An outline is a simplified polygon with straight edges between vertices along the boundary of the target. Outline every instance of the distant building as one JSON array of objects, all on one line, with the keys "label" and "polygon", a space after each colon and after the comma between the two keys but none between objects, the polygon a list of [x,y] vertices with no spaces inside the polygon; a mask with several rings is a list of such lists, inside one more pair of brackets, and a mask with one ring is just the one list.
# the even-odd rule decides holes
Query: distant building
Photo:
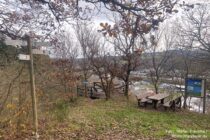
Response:
[{"label": "distant building", "polygon": [[33,42],[32,46],[33,44],[33,52],[34,54],[38,54],[49,55],[49,53],[47,49],[49,47],[50,47],[51,44],[48,42]]},{"label": "distant building", "polygon": [[40,49],[34,49],[32,50],[33,54],[41,54],[45,55],[45,51]]},{"label": "distant building", "polygon": [[14,40],[8,37],[6,37],[5,40],[5,44],[7,45],[16,46],[14,47],[21,46],[24,44],[24,41],[20,40]]},{"label": "distant building", "polygon": [[[48,55],[47,51],[47,47],[51,46],[50,45],[50,43],[48,42],[32,42],[33,50],[32,49],[33,53],[33,54],[37,54]],[[18,40],[12,40],[11,38],[7,37],[6,36],[5,43],[5,44],[10,45],[16,47],[21,46],[25,46],[27,45],[26,41]]]}]

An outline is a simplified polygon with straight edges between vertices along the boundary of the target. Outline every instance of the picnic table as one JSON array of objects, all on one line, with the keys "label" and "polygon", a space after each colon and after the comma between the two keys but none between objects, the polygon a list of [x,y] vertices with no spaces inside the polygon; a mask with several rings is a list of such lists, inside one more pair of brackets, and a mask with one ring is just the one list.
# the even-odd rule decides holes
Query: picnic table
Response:
[{"label": "picnic table", "polygon": [[150,96],[152,96],[156,94],[152,91],[148,91],[148,92],[141,94],[136,95],[137,100],[138,102],[138,106],[140,106],[142,102],[143,104],[144,102],[144,106],[146,106],[146,104],[150,99],[147,98]]},{"label": "picnic table", "polygon": [[177,104],[178,106],[179,104],[179,108],[181,108],[181,100],[182,94],[180,93],[176,93],[174,94],[170,94],[170,96],[168,96],[168,97],[164,99],[164,104],[163,105],[165,109],[170,108],[168,107],[173,108],[174,112]]},{"label": "picnic table", "polygon": [[157,109],[157,105],[158,101],[161,101],[161,105],[162,104],[164,103],[164,99],[168,97],[169,96],[171,95],[167,93],[161,93],[163,94],[158,94],[151,96],[150,96],[147,98],[153,101],[154,108]]}]

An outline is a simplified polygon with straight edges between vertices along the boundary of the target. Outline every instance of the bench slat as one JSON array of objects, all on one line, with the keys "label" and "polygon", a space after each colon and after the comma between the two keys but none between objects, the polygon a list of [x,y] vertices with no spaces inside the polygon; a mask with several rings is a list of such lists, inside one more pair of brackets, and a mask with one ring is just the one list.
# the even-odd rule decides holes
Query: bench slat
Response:
[{"label": "bench slat", "polygon": [[150,92],[148,93],[140,94],[136,95],[136,97],[138,100],[146,98],[150,96],[152,96],[156,94],[154,92]]},{"label": "bench slat", "polygon": [[148,101],[150,100],[146,98],[143,98],[143,99],[139,102],[144,103]]},{"label": "bench slat", "polygon": [[172,105],[170,103],[172,102],[170,101],[163,104],[164,107],[170,107]]},{"label": "bench slat", "polygon": [[[167,99],[167,101],[162,105],[165,107],[171,107],[173,101],[174,101],[181,97],[183,95],[180,93],[176,93],[178,94],[171,94]],[[165,100],[164,99],[164,101],[165,101]]]}]

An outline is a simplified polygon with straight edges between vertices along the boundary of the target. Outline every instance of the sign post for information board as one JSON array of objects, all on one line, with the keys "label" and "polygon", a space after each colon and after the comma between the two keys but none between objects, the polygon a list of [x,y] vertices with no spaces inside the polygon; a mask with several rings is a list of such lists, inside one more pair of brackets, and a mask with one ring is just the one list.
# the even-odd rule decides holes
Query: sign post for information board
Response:
[{"label": "sign post for information board", "polygon": [[197,78],[186,78],[185,83],[185,96],[188,97],[188,96],[192,97],[203,98],[203,112],[205,115],[206,101],[206,81],[205,79]]}]

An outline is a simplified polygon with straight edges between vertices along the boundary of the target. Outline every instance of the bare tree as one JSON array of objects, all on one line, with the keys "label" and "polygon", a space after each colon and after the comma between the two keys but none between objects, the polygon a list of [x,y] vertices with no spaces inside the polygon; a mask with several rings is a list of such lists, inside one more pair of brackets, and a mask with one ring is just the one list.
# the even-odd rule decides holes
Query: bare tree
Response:
[{"label": "bare tree", "polygon": [[107,51],[105,48],[105,44],[99,40],[92,44],[93,45],[89,46],[88,57],[89,60],[94,74],[95,74],[99,77],[101,85],[101,87],[105,94],[107,101],[111,96],[111,92],[113,92],[113,81],[116,76],[117,71],[116,66],[116,62],[112,57]]},{"label": "bare tree", "polygon": [[50,35],[50,33],[54,32],[58,24],[56,24],[53,15],[45,8],[43,6],[39,6],[35,1],[33,2],[20,1],[16,0],[12,0],[6,1],[8,0],[2,0],[0,4],[0,33],[4,34],[12,38],[12,39],[19,38],[24,38],[26,33],[32,37],[37,38],[44,37],[44,38]]},{"label": "bare tree", "polygon": [[[141,44],[139,43],[133,43],[133,38],[128,35],[124,34],[120,35],[119,35],[115,38],[113,43],[116,55],[114,56],[117,57],[118,57],[118,66],[117,64],[118,70],[117,77],[123,80],[125,87],[124,94],[127,98],[128,96],[129,87],[131,80],[130,82],[130,78],[131,72],[137,70],[141,63],[140,62],[140,56],[143,50],[143,47],[139,45]],[[136,41],[136,38],[135,39]]]},{"label": "bare tree", "polygon": [[67,32],[68,33],[63,33],[58,35],[57,37],[57,41],[54,45],[55,54],[53,55],[56,55],[56,59],[54,63],[56,65],[56,69],[58,69],[57,74],[56,74],[58,79],[60,79],[60,83],[64,88],[65,93],[70,92],[72,92],[71,87],[73,87],[74,86],[76,81],[77,81],[77,75],[75,71],[76,67],[76,63],[78,55],[78,50],[75,45],[75,42],[73,42],[73,39],[71,34]]},{"label": "bare tree", "polygon": [[[87,79],[91,76],[90,65],[87,54],[88,49],[90,46],[95,37],[94,33],[95,34],[96,33],[94,29],[95,28],[90,27],[89,23],[86,21],[80,21],[78,20],[75,26],[75,31],[76,37],[78,41],[78,45],[79,45],[81,49],[82,57],[80,62],[80,66],[83,74],[83,79],[81,79],[85,82],[89,80]],[[87,87],[85,83],[85,95],[87,98]]]},{"label": "bare tree", "polygon": [[[179,73],[181,73],[180,78],[184,80],[185,78],[189,77],[190,71],[192,67],[193,56],[192,54],[196,52],[194,51],[193,53],[193,45],[195,41],[195,37],[191,36],[185,34],[185,30],[184,33],[182,29],[181,32],[179,27],[182,25],[178,24],[175,24],[175,26],[174,31],[173,31],[176,38],[175,43],[175,48],[179,51],[181,52],[182,63],[181,70],[180,68]],[[186,108],[186,102],[187,96],[185,92],[184,101],[184,108]],[[181,83],[185,83],[183,82],[181,81]],[[186,89],[185,90],[186,92]]]},{"label": "bare tree", "polygon": [[177,29],[180,35],[186,40],[193,40],[193,44],[191,45],[193,48],[194,49],[198,49],[202,51],[207,52],[209,56],[210,54],[210,14],[208,5],[203,5],[203,4],[201,5],[197,5],[194,9],[185,12],[182,20],[183,22],[178,25]]},{"label": "bare tree", "polygon": [[[122,2],[118,0],[114,0],[106,1],[102,0],[96,1],[89,0],[85,1],[91,6],[82,6],[81,0],[64,1],[60,1],[52,0],[54,1],[38,0],[31,0],[27,1],[23,0],[3,0],[0,4],[0,20],[1,18],[0,26],[0,32],[8,35],[9,36],[14,38],[18,36],[22,36],[20,32],[29,30],[30,32],[33,26],[40,25],[44,25],[42,29],[43,30],[47,28],[46,24],[47,25],[51,25],[47,27],[53,27],[57,26],[56,21],[60,24],[64,22],[70,22],[71,19],[77,17],[83,18],[88,18],[91,12],[91,7],[97,7],[100,11],[101,7],[98,6],[102,3],[106,9],[111,11],[120,13],[120,15],[125,15],[130,13],[137,17],[141,17],[141,22],[146,21],[152,24],[154,23],[154,17],[158,16],[161,18],[165,17],[165,13],[172,13],[178,10],[173,10],[174,6],[177,2],[177,0],[151,0],[139,2],[137,1],[133,2]],[[122,18],[122,22],[127,19]],[[39,32],[33,31],[34,34]],[[160,22],[157,19],[156,23]],[[15,11],[12,9],[16,9]]]},{"label": "bare tree", "polygon": [[[114,70],[115,66],[115,62],[110,59],[113,58],[109,55],[109,51],[106,47],[105,41],[103,37],[98,33],[96,31],[92,26],[88,25],[88,22],[78,22],[75,28],[76,36],[79,43],[80,48],[81,46],[82,56],[83,56],[81,66],[85,80],[89,80],[88,79],[91,73],[98,76],[100,80],[102,90],[104,91],[107,101],[110,97],[110,96],[113,84],[113,80],[115,76],[115,72]],[[87,90],[86,92],[86,97],[87,95]]]},{"label": "bare tree", "polygon": [[[140,35],[137,33],[139,29],[139,18],[137,18],[133,17],[132,20],[128,21],[124,23],[121,23],[121,18],[114,17],[115,19],[115,25],[113,26],[113,30],[107,31],[106,32],[106,28],[111,28],[111,26],[106,23],[107,24],[101,24],[101,25],[103,29],[101,30],[104,35],[110,34],[108,35],[112,37],[111,38],[107,38],[108,40],[113,46],[115,52],[114,56],[118,59],[118,63],[117,68],[118,66],[118,72],[117,77],[123,81],[125,86],[124,89],[124,94],[128,99],[128,95],[130,80],[130,76],[131,72],[136,70],[140,65],[140,56],[143,50],[143,41],[144,43],[143,35]],[[121,28],[121,26],[127,26],[129,25],[128,29]],[[147,31],[146,27],[144,30]]]},{"label": "bare tree", "polygon": [[[177,35],[177,39],[176,41],[177,47],[179,47],[181,51],[183,60],[184,62],[184,74],[183,78],[185,78],[189,77],[189,74],[193,74],[193,70],[197,67],[194,65],[197,65],[204,62],[207,64],[209,63],[210,51],[210,39],[209,41],[210,33],[210,14],[208,5],[206,5],[200,4],[202,5],[197,5],[192,9],[184,12],[184,16],[181,18],[182,22],[178,23],[175,28],[176,28],[175,33]],[[185,92],[184,108],[186,108],[186,101],[187,95]],[[203,73],[199,73],[200,76]],[[194,75],[196,72],[194,71]]]},{"label": "bare tree", "polygon": [[[163,36],[163,32],[160,31],[155,34],[157,35],[151,35],[151,46],[149,46],[149,49],[148,49],[151,60],[148,61],[152,64],[148,65],[150,70],[150,76],[153,87],[154,85],[155,93],[158,94],[159,92],[159,85],[161,81],[161,77],[162,79],[165,74],[166,77],[166,73],[171,69],[171,66],[167,66],[167,62],[172,58],[172,53],[170,49],[171,49],[173,44],[172,40],[173,39],[168,36]],[[161,39],[165,39],[164,40],[162,44]]]}]

